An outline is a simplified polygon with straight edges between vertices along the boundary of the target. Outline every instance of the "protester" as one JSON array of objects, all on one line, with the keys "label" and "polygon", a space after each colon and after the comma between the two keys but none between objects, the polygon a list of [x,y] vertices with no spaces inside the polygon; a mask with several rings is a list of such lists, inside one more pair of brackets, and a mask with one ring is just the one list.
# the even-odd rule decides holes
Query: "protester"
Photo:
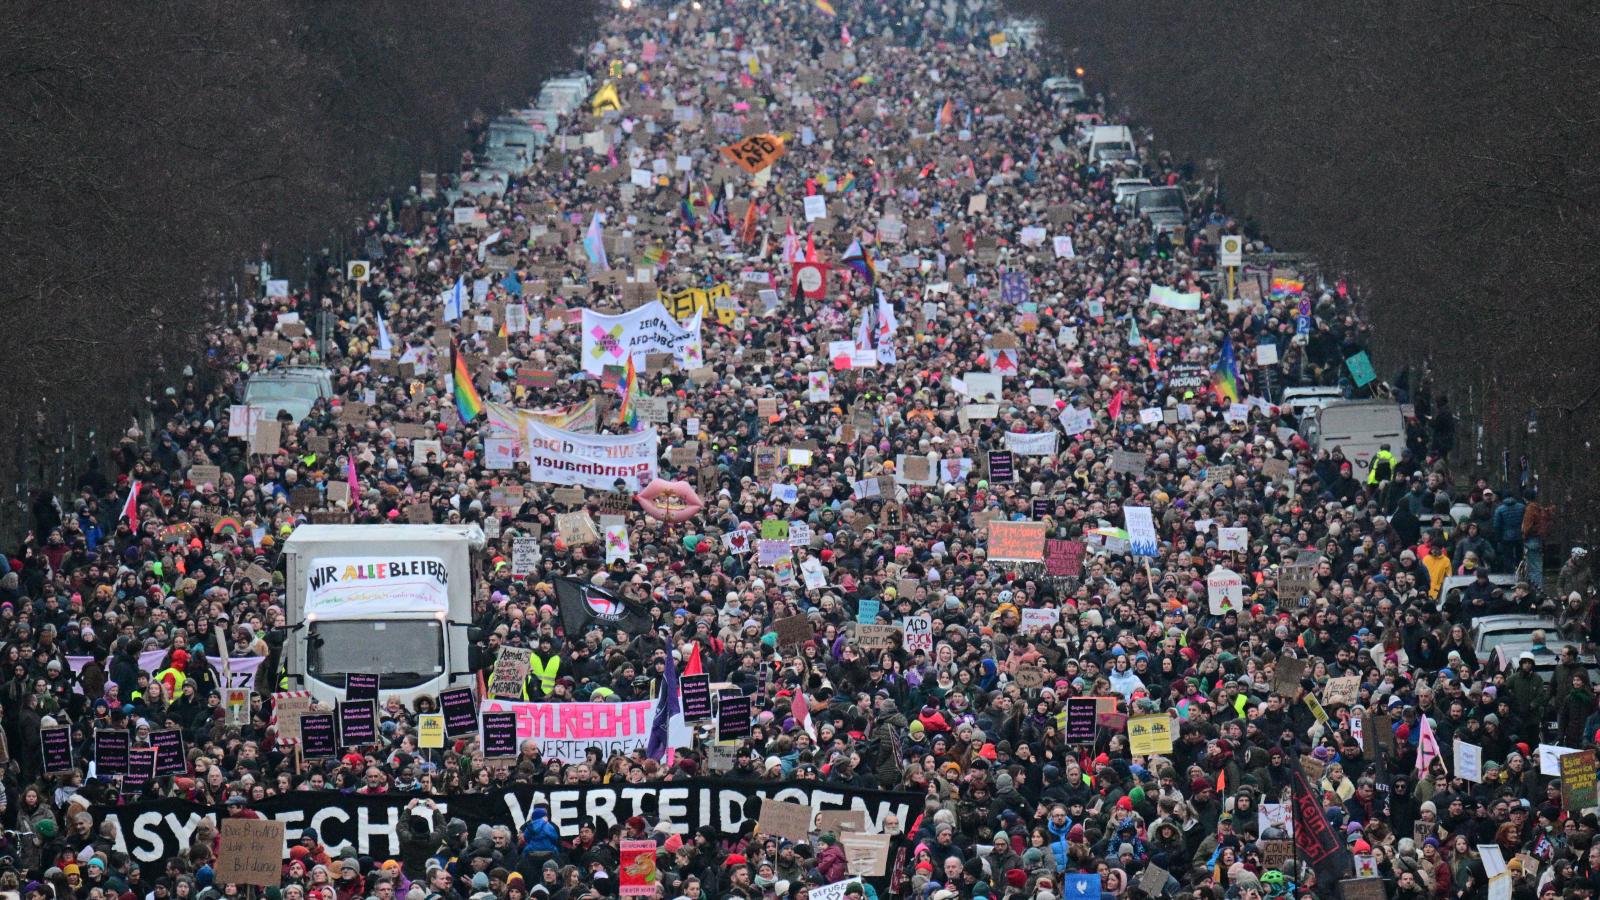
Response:
[{"label": "protester", "polygon": [[[1230,299],[1217,241],[1238,231],[1192,166],[1141,144],[1134,160],[1090,156],[1089,128],[1117,121],[1101,100],[1066,108],[1043,85],[1069,64],[1028,45],[992,4],[623,3],[583,55],[593,88],[525,171],[484,194],[486,146],[372,213],[352,237],[371,273],[359,283],[331,256],[314,262],[323,291],[278,290],[269,274],[244,319],[210,337],[204,363],[184,372],[106,459],[92,459],[66,503],[40,502],[0,581],[6,773],[0,877],[26,897],[194,898],[227,895],[218,822],[295,809],[276,897],[488,900],[611,897],[655,878],[638,896],[1009,898],[1332,896],[1356,874],[1390,897],[1591,896],[1597,887],[1592,759],[1580,805],[1547,761],[1600,740],[1592,669],[1569,653],[1553,680],[1537,670],[1543,640],[1515,661],[1474,649],[1469,620],[1488,611],[1544,611],[1542,554],[1560,509],[1451,469],[1455,419],[1424,377],[1408,374],[1406,446],[1360,477],[1341,449],[1313,453],[1281,392],[1335,384],[1367,339],[1346,289],[1307,273],[1245,268]],[[380,705],[379,742],[319,761],[280,741],[271,695],[286,688],[283,540],[310,520],[392,525],[424,519],[482,527],[489,543],[476,578],[474,689],[543,702],[675,702],[677,678],[695,673],[753,702],[749,736],[720,747],[712,735],[564,761],[530,740],[491,761],[475,736],[425,750],[418,722],[437,702]],[[493,459],[518,432],[503,410],[535,412],[571,431],[658,430],[664,482],[588,490],[583,508],[517,461]],[[718,801],[761,781],[805,797],[884,798],[869,829],[892,835],[884,874],[864,875],[850,854],[855,826],[778,836],[759,828],[754,794],[737,828],[681,827],[662,791],[684,781]],[[586,376],[581,309],[616,312],[691,289],[707,290],[700,332],[677,360],[652,357]],[[334,389],[263,453],[229,430],[250,376],[288,365],[327,367]],[[105,773],[102,737],[126,731],[134,753],[175,729],[184,742],[183,773],[139,783]],[[1587,552],[1575,547],[1555,578],[1563,634],[1591,642],[1600,631]],[[1115,181],[1139,169],[1189,199],[1183,226],[1159,228],[1117,200]],[[759,135],[782,136],[783,153],[754,176],[717,149]],[[229,722],[218,635],[253,693]],[[451,345],[489,407],[462,417],[451,375]],[[608,628],[569,614],[573,597],[604,597],[626,613]],[[488,684],[504,647],[533,651],[523,684]],[[541,558],[532,574],[513,574],[512,540],[537,535]],[[585,537],[560,516],[581,508],[623,524]],[[179,827],[193,803],[216,815],[167,845],[150,835]],[[382,859],[342,837],[359,808],[362,840],[391,840]],[[72,765],[45,770],[61,725]],[[869,625],[899,625],[886,646],[862,639]],[[626,793],[644,812],[623,817],[606,804]],[[1526,573],[1527,586],[1493,587],[1491,573]],[[1457,572],[1481,581],[1444,595]],[[825,265],[820,288],[798,274]]]}]

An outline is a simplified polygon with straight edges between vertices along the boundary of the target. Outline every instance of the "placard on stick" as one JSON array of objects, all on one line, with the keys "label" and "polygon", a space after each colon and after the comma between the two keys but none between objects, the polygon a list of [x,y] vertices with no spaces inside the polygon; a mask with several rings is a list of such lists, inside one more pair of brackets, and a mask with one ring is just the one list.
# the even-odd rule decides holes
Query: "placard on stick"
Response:
[{"label": "placard on stick", "polygon": [[337,725],[335,714],[326,712],[307,712],[298,716],[299,738],[303,757],[310,759],[324,759],[338,756]]},{"label": "placard on stick", "polygon": [[58,726],[39,729],[44,770],[46,774],[54,774],[70,772],[74,769],[70,726]]},{"label": "placard on stick", "polygon": [[484,754],[486,758],[511,758],[517,755],[517,728],[515,712],[485,712],[482,716]]},{"label": "placard on stick", "polygon": [[477,706],[470,687],[460,687],[440,691],[440,709],[444,716],[445,735],[452,738],[475,734],[478,730]]}]

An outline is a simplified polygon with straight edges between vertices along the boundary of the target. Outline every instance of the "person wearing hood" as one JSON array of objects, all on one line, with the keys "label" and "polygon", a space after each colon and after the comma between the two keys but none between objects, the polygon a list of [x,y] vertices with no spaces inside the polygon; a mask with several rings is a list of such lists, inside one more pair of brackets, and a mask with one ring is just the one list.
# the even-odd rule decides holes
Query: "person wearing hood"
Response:
[{"label": "person wearing hood", "polygon": [[531,817],[521,830],[521,840],[523,852],[528,856],[541,863],[546,859],[553,858],[560,848],[560,833],[549,820],[549,811],[547,807],[541,806],[535,809]]}]

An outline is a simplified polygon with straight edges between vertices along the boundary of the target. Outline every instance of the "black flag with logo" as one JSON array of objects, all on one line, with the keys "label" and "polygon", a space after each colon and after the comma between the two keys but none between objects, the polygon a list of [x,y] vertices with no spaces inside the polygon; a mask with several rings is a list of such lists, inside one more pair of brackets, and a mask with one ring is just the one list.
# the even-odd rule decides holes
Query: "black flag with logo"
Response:
[{"label": "black flag with logo", "polygon": [[612,592],[588,582],[557,576],[555,583],[565,633],[570,641],[594,626],[609,629],[621,628],[632,634],[648,633],[652,628],[652,618],[645,612],[637,609]]}]

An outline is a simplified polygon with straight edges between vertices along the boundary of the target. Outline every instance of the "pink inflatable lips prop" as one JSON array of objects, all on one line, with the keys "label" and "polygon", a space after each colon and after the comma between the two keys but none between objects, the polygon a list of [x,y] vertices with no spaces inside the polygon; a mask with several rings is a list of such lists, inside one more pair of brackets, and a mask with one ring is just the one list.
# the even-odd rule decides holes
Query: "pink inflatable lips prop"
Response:
[{"label": "pink inflatable lips prop", "polygon": [[691,485],[686,482],[655,479],[634,497],[647,515],[662,521],[677,524],[692,518],[704,508],[704,503]]}]

